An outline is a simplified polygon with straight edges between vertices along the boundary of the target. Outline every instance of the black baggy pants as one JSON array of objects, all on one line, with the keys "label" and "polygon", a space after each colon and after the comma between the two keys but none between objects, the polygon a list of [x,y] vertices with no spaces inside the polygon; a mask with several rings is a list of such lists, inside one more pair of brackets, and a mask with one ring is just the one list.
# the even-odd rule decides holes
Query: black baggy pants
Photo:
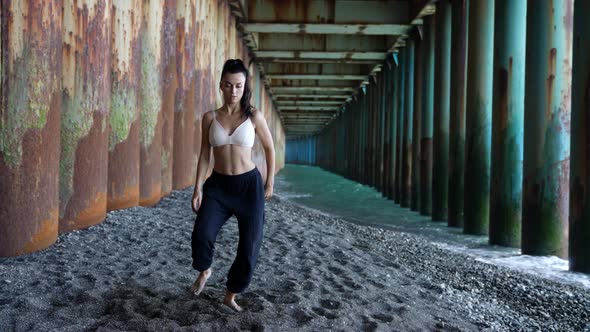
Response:
[{"label": "black baggy pants", "polygon": [[226,175],[215,172],[207,179],[203,187],[203,197],[194,226],[191,243],[192,250],[193,268],[198,271],[204,271],[211,266],[215,240],[221,227],[234,214],[238,221],[239,239],[236,257],[229,271],[226,287],[231,293],[242,293],[250,283],[256,264],[262,240],[264,217],[264,188],[261,175],[256,167],[252,170],[238,175]]}]

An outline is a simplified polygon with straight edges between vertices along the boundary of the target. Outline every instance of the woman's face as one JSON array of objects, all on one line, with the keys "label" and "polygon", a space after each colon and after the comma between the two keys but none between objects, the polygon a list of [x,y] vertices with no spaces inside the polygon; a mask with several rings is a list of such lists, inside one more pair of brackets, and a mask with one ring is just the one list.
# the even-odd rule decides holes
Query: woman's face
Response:
[{"label": "woman's face", "polygon": [[246,77],[243,73],[236,73],[234,74],[226,73],[223,77],[220,83],[220,88],[222,92],[224,100],[226,104],[238,104],[243,96]]}]

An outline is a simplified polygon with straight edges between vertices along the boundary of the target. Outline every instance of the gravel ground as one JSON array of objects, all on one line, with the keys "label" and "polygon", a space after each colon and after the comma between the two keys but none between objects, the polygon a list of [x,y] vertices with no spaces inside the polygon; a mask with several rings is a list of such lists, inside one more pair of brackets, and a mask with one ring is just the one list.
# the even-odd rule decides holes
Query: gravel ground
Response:
[{"label": "gravel ground", "polygon": [[189,205],[192,189],[174,192],[152,208],[137,207],[109,213],[106,221],[89,229],[61,235],[55,245],[44,251],[16,258],[0,259],[0,331],[96,331],[130,330],[177,331],[241,330],[262,331],[488,331],[590,331],[590,292],[586,289],[541,278],[477,261],[468,256],[446,250],[419,236],[353,224],[280,198],[280,193],[267,203],[264,241],[254,278],[248,290],[236,299],[246,310],[242,313],[235,313],[221,304],[227,272],[235,254],[238,227],[233,217],[223,228],[217,240],[212,276],[202,294],[196,298],[188,290],[197,273],[191,269],[190,238],[194,216]]}]

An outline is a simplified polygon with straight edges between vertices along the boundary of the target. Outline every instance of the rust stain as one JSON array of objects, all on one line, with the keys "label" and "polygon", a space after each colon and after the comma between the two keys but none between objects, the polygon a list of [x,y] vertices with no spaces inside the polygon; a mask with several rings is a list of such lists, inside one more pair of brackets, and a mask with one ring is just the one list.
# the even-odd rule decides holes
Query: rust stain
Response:
[{"label": "rust stain", "polygon": [[106,191],[104,192],[97,192],[94,197],[88,200],[86,208],[79,211],[75,220],[69,220],[60,222],[60,233],[70,231],[76,229],[84,229],[97,224],[106,218],[107,195]]},{"label": "rust stain", "polygon": [[[139,197],[139,185],[132,185],[121,189],[121,194],[114,198],[109,197],[107,200],[107,210],[110,211],[122,209],[132,207],[138,205]],[[113,190],[118,187],[115,183],[111,183],[110,187],[112,191]]]},{"label": "rust stain", "polygon": [[553,101],[553,87],[555,78],[556,70],[556,63],[557,49],[552,47],[549,53],[548,64],[548,77],[546,81],[546,108],[545,113],[546,119],[551,119],[553,111],[552,105]]},{"label": "rust stain", "polygon": [[49,211],[49,218],[44,220],[38,224],[37,229],[35,233],[23,247],[21,251],[16,254],[24,254],[34,252],[40,248],[44,248],[48,247],[55,242],[57,238],[58,218],[58,207]]},{"label": "rust stain", "polygon": [[154,206],[160,200],[161,196],[160,183],[155,183],[152,191],[149,195],[141,197],[142,198],[138,201],[140,206],[149,207]]}]

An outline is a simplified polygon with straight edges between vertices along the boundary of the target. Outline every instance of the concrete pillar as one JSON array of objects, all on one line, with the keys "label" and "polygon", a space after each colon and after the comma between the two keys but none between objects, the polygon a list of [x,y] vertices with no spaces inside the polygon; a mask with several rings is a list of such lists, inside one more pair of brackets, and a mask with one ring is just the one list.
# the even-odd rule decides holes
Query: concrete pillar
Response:
[{"label": "concrete pillar", "polygon": [[448,196],[448,173],[449,151],[449,128],[450,106],[450,71],[451,49],[451,3],[447,0],[442,0],[436,3],[435,79],[434,96],[434,117],[433,150],[432,203],[432,220],[437,221],[446,220],[447,216]]},{"label": "concrete pillar", "polygon": [[0,149],[0,256],[4,257],[25,254],[46,248],[56,241],[58,233],[59,195],[60,115],[62,92],[61,74],[62,38],[62,1],[46,1],[22,0],[2,3],[2,19],[11,17],[2,23],[0,34],[2,42],[1,72]]},{"label": "concrete pillar", "polygon": [[101,222],[106,218],[107,199],[108,131],[105,125],[109,113],[111,84],[111,69],[108,61],[95,61],[95,59],[109,59],[111,46],[111,15],[112,5],[111,1],[99,1],[95,0],[79,1],[65,0],[63,4],[63,34],[62,73],[63,94],[61,120],[60,186],[60,217],[59,228],[60,232],[86,228]]},{"label": "concrete pillar", "polygon": [[449,176],[448,199],[448,226],[455,227],[462,227],[463,223],[465,152],[465,117],[466,103],[467,59],[468,17],[468,0],[452,0],[452,39],[453,47],[451,51],[451,84],[450,115],[449,136],[450,134],[449,151]]},{"label": "concrete pillar", "polygon": [[537,255],[557,255],[561,257],[567,257],[569,189],[570,128],[571,79],[573,12],[573,0],[556,1],[544,0],[528,1],[527,22],[525,108],[523,180],[522,249],[522,254]]},{"label": "concrete pillar", "polygon": [[490,218],[489,237],[490,243],[505,246],[520,247],[521,230],[522,198],[523,131],[524,127],[525,51],[522,45],[526,45],[526,2],[503,0],[496,0],[495,15],[495,30],[494,34],[495,44],[492,133],[492,145],[490,199]]},{"label": "concrete pillar", "polygon": [[590,94],[590,21],[585,13],[590,13],[590,1],[575,1],[574,8],[573,67],[571,130],[571,160],[570,201],[569,258],[571,270],[590,273],[590,148]]},{"label": "concrete pillar", "polygon": [[435,16],[428,16],[424,18],[423,32],[424,34],[423,49],[422,66],[422,109],[420,139],[420,206],[420,214],[428,216],[432,214],[432,170],[433,156],[432,147],[433,125],[434,93],[434,76],[435,42]]}]

